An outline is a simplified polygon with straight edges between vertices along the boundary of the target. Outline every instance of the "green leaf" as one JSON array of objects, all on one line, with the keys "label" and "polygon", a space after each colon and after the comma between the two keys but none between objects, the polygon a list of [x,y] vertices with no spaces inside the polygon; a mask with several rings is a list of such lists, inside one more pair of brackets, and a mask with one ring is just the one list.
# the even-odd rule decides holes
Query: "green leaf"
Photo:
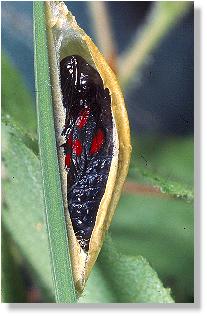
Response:
[{"label": "green leaf", "polygon": [[39,139],[40,157],[42,172],[45,208],[50,249],[52,265],[53,279],[55,289],[56,299],[57,303],[70,303],[75,302],[76,298],[72,275],[66,227],[62,197],[61,186],[58,162],[56,144],[52,103],[51,90],[48,55],[46,31],[45,12],[45,2],[34,2],[34,34],[35,56],[35,72],[37,96],[37,105],[38,127]]},{"label": "green leaf", "polygon": [[11,117],[14,123],[24,129],[32,137],[36,137],[36,114],[34,105],[31,97],[23,81],[22,77],[20,73],[12,63],[6,55],[6,54],[2,53],[2,79],[3,77],[2,84],[2,115],[8,119]]},{"label": "green leaf", "polygon": [[[38,146],[38,142],[36,137],[33,138],[31,135],[26,132],[23,126],[21,126],[13,120],[15,119],[10,116],[4,116],[2,117],[2,121],[7,127],[7,125],[14,129],[17,133],[20,140],[29,148],[37,155],[38,155],[39,150]],[[2,137],[2,140],[4,146],[4,137]]]},{"label": "green leaf", "polygon": [[174,302],[170,294],[170,290],[164,288],[155,271],[150,266],[146,259],[140,256],[128,256],[120,254],[113,245],[111,238],[108,236],[105,241],[104,245],[99,256],[98,262],[96,264],[96,268],[89,279],[88,284],[82,298],[78,301],[81,303],[94,303],[94,292],[95,294],[95,303],[103,303],[107,302],[112,303],[116,302],[123,303],[172,303]]},{"label": "green leaf", "polygon": [[96,262],[91,273],[85,289],[78,301],[78,303],[112,303],[117,302],[117,296],[113,289],[110,285],[107,279],[105,274],[101,269],[100,265]]},{"label": "green leaf", "polygon": [[193,137],[187,136],[189,137],[178,137],[174,138],[170,137],[160,139],[159,143],[155,142],[155,143],[151,150],[150,155],[147,154],[147,158],[150,162],[157,174],[159,174],[161,177],[172,178],[178,182],[186,186],[191,187],[193,186],[194,178],[194,174],[193,170],[194,166],[194,142]]},{"label": "green leaf", "polygon": [[54,300],[54,296],[49,255],[48,247],[49,248],[46,230],[46,225],[43,212],[44,208],[42,192],[40,165],[39,159],[22,141],[17,129],[2,124],[2,132],[4,137],[2,158],[4,170],[3,191],[3,199],[5,206],[2,216],[2,221],[10,235],[20,250],[21,254],[26,260],[32,272],[35,281],[42,291],[45,302]]},{"label": "green leaf", "polygon": [[1,240],[2,246],[1,250],[2,258],[1,267],[2,265],[1,274],[2,272],[1,279],[1,283],[2,301],[5,303],[22,303],[26,301],[26,290],[25,285],[21,277],[20,267],[15,259],[12,249],[13,244],[11,239],[6,231],[4,226],[2,224],[2,229]]},{"label": "green leaf", "polygon": [[148,183],[160,189],[161,192],[166,193],[174,197],[187,200],[188,202],[192,202],[194,198],[193,188],[192,190],[193,182],[193,139],[189,138],[175,139],[163,139],[151,138],[151,139],[143,139],[139,148],[134,140],[132,159],[129,172],[129,176],[140,183]]},{"label": "green leaf", "polygon": [[194,288],[193,281],[193,262],[194,258],[193,247],[194,243],[193,224],[193,205],[182,200],[178,200],[149,196],[130,194],[122,194],[122,196],[114,219],[111,226],[111,232],[113,237],[113,241],[118,249],[122,252],[129,255],[134,255],[139,254],[148,259],[150,263],[158,274],[166,286],[171,288],[176,302],[192,302]]},{"label": "green leaf", "polygon": [[169,194],[177,198],[180,198],[185,199],[190,202],[193,201],[194,197],[193,191],[187,188],[182,184],[178,182],[171,180],[167,180],[167,179],[151,173],[146,171],[141,171],[141,174],[145,179],[149,179],[150,181],[153,185],[154,186],[159,188],[161,192]]},{"label": "green leaf", "polygon": [[[15,66],[11,62],[6,54],[2,52],[2,75],[6,80],[2,80],[2,120],[6,125],[8,124],[16,129],[23,142],[37,154],[39,150],[38,147],[36,129],[36,116],[35,107],[33,103],[32,99],[24,82],[21,75]],[[17,94],[16,91],[22,92]],[[15,89],[11,89],[11,87],[15,87]]]}]

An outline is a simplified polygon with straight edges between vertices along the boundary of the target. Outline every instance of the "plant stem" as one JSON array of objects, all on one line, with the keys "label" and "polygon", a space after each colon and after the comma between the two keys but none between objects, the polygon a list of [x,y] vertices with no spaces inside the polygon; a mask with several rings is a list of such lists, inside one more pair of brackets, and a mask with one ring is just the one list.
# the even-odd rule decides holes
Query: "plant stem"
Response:
[{"label": "plant stem", "polygon": [[103,1],[88,1],[88,6],[90,11],[94,32],[95,33],[98,45],[99,48],[102,53],[110,66],[115,73],[116,73],[117,68],[116,57],[116,49],[115,40],[113,36],[113,31],[111,26],[109,13],[107,8],[107,4]]},{"label": "plant stem", "polygon": [[56,300],[57,303],[71,303],[76,301],[76,298],[69,255],[69,251],[64,212],[62,197],[60,177],[57,154],[53,114],[50,79],[48,55],[45,16],[45,3],[40,1],[34,1],[34,35],[35,57],[35,69],[36,89],[37,93],[36,100],[37,105],[38,125],[39,140],[40,158],[42,171],[46,218],[51,258],[52,269]]},{"label": "plant stem", "polygon": [[137,33],[130,48],[124,53],[120,56],[119,61],[119,76],[122,87],[126,88],[132,81],[134,76],[145,63],[147,58],[171,29],[188,10],[190,6],[190,2],[182,1],[173,1],[169,2],[161,1],[155,3],[151,13],[142,29],[137,31]]}]

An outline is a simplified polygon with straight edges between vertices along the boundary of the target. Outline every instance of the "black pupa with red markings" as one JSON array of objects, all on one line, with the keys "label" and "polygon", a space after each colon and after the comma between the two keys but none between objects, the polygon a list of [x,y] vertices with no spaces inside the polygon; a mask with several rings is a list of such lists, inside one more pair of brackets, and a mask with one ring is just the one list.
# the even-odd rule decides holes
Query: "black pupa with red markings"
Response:
[{"label": "black pupa with red markings", "polygon": [[62,89],[63,105],[66,113],[65,124],[62,134],[65,138],[65,143],[63,144],[65,157],[65,168],[67,172],[67,194],[68,208],[74,232],[79,243],[82,249],[87,252],[89,249],[90,238],[94,227],[99,206],[104,194],[110,169],[113,153],[113,121],[111,107],[111,99],[108,88],[104,88],[103,82],[98,72],[83,58],[77,55],[73,55],[64,58],[60,63],[61,91]]}]

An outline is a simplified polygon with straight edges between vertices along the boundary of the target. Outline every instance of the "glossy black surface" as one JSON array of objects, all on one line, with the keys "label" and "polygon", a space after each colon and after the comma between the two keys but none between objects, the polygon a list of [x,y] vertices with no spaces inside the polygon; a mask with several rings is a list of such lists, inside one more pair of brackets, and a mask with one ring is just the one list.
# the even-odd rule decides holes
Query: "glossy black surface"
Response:
[{"label": "glossy black surface", "polygon": [[[73,146],[66,144],[64,146],[65,154],[71,155],[71,163],[68,169],[67,184],[68,194],[67,192],[68,207],[75,234],[82,248],[86,251],[88,251],[89,242],[94,225],[99,205],[105,190],[112,158],[113,146],[113,129],[111,109],[111,101],[108,89],[104,89],[102,79],[96,70],[91,66],[80,56],[70,56],[63,59],[60,64],[61,84],[63,99],[63,104],[66,110],[66,114],[65,125],[63,131],[66,141],[70,138],[73,144],[78,139],[82,146],[82,150],[80,156],[73,152]],[[94,138],[98,130],[102,131],[104,136],[104,140],[99,150],[95,153],[91,154],[91,146]],[[84,126],[80,128],[77,123],[81,116],[84,110],[88,111],[89,115]]]}]

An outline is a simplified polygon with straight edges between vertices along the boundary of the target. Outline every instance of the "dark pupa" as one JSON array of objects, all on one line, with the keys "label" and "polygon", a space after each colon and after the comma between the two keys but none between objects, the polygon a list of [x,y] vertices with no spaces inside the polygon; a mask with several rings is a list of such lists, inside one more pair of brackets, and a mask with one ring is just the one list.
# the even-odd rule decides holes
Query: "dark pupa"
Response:
[{"label": "dark pupa", "polygon": [[113,156],[117,152],[116,143],[113,139],[114,126],[111,105],[111,99],[108,88],[104,88],[103,82],[98,72],[81,57],[77,55],[73,55],[64,58],[60,64],[61,88],[62,92],[63,104],[66,112],[65,123],[62,134],[65,138],[64,150],[65,158],[65,167],[67,174],[67,195],[68,209],[74,232],[77,239],[81,247],[84,251],[88,252],[91,235],[95,225],[96,216],[98,211],[101,200],[104,194]]}]

